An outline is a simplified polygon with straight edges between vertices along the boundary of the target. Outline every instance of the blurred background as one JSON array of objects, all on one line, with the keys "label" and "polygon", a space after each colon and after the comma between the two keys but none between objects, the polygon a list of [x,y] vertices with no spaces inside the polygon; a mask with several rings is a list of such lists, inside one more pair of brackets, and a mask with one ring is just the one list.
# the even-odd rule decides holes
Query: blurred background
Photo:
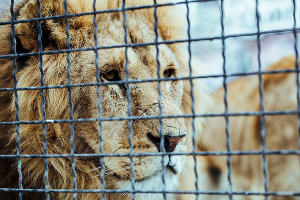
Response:
[{"label": "blurred background", "polygon": [[[258,70],[257,51],[257,35],[252,36],[238,37],[225,39],[226,68],[228,74],[234,73],[256,71]],[[256,7],[256,0],[224,0],[224,30],[225,36],[243,34],[253,33],[257,32]],[[221,21],[220,0],[215,1],[197,2],[190,2],[191,35],[192,39],[204,38],[211,38],[221,36]],[[261,32],[276,30],[292,29],[294,25],[293,16],[294,9],[292,0],[259,0],[260,27]],[[222,40],[213,40],[207,41],[192,42],[192,61],[194,66],[198,66],[203,75],[221,74],[223,62],[222,53]],[[261,35],[261,62],[263,69],[277,61],[284,56],[295,54],[295,40],[292,32],[287,32],[280,34],[267,34]],[[222,78],[210,78],[201,81],[206,83],[209,88],[213,89],[222,85]],[[296,10],[297,28],[300,28],[300,1],[296,0]],[[300,37],[296,46],[299,47]]]}]

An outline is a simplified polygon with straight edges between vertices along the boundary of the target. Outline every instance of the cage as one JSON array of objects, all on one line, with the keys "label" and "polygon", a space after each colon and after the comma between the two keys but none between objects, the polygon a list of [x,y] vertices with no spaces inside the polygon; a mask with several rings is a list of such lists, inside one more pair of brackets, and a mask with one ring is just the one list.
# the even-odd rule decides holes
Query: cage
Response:
[{"label": "cage", "polygon": [[245,0],[241,1],[225,0],[60,0],[12,0],[1,2],[0,45],[0,199],[181,199],[271,199],[300,199],[300,142],[299,129],[300,125],[299,66],[298,60],[300,5],[296,0]]}]

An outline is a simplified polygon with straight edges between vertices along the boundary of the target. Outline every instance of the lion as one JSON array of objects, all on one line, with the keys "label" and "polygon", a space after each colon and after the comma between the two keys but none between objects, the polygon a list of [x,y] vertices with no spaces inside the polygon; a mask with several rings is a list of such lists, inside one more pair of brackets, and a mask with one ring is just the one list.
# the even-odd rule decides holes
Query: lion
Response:
[{"label": "lion", "polygon": [[[99,13],[94,17],[94,0],[67,0],[67,12],[64,7],[64,0],[40,0],[40,6],[36,0],[21,0],[15,5],[14,19],[19,21],[13,25],[9,23],[0,26],[0,88],[8,89],[0,92],[0,121],[5,123],[0,125],[0,155],[19,155],[0,158],[0,187],[9,189],[1,192],[1,199],[18,199],[18,195],[26,200],[45,199],[47,194],[52,199],[72,199],[75,194],[79,200],[96,199],[131,199],[134,194],[136,199],[164,199],[163,194],[154,194],[146,191],[177,191],[180,177],[185,169],[185,156],[179,155],[160,156],[163,149],[169,153],[173,152],[178,154],[191,151],[192,143],[192,105],[190,81],[175,78],[189,76],[186,45],[170,41],[185,39],[185,17],[181,17],[174,6],[161,6],[154,10],[152,0],[134,0],[126,1],[126,21],[122,12],[122,0],[97,0],[95,6]],[[201,112],[206,107],[207,95],[197,89],[194,93],[194,113]],[[196,118],[196,133],[201,132],[202,119]],[[152,81],[159,78],[172,78],[168,81],[160,81],[160,93],[158,81]],[[176,199],[176,194],[166,193],[167,199]],[[45,20],[27,21],[31,18],[45,17]],[[4,21],[11,22],[9,11]],[[137,192],[132,194],[132,181]],[[35,192],[31,189],[48,189],[46,192],[39,190]],[[161,177],[165,167],[164,183]],[[161,44],[155,46],[156,37]],[[128,45],[124,47],[125,34]],[[163,148],[160,143],[163,138],[165,143]],[[131,9],[141,5],[143,9]],[[71,16],[67,18],[63,17],[66,13]],[[159,23],[155,23],[155,13]],[[72,194],[77,188],[80,192]],[[126,23],[126,32],[122,24]],[[88,189],[93,191],[87,192],[81,191]],[[151,45],[134,45],[139,43]],[[156,1],[163,4],[167,1]],[[159,155],[150,156],[153,152]],[[130,158],[129,153],[136,155]],[[157,24],[157,32],[153,31]],[[16,53],[21,55],[13,58]],[[145,154],[139,157],[135,154]],[[170,116],[160,118],[156,116]]]},{"label": "lion", "polygon": [[[265,115],[266,143],[266,151],[293,150],[298,150],[298,117],[296,113],[292,114],[276,114],[273,112],[282,111],[297,111],[297,88],[295,71],[292,73],[286,73],[266,74],[262,75],[264,100],[264,111],[274,113],[273,115]],[[300,170],[299,155],[295,154],[274,154],[266,154],[268,181],[268,190],[271,192],[299,192],[300,186]],[[245,191],[258,192],[264,192],[263,156],[259,155],[234,155],[231,157],[232,169],[232,187],[233,191],[241,192]],[[249,116],[235,116],[229,117],[229,130],[231,137],[231,151],[262,151],[261,126],[261,115],[251,115]],[[260,108],[259,81],[257,75],[240,78],[228,84],[228,108],[230,113],[259,112]],[[199,189],[203,191],[207,190],[228,192],[228,179],[227,156],[204,156],[198,158]],[[207,119],[199,139],[199,144],[202,143],[202,151],[227,151],[226,144],[225,121],[225,117],[213,117]],[[266,71],[281,70],[288,70],[295,69],[295,57],[286,57],[278,62],[271,65]],[[219,113],[224,113],[224,89],[220,88],[213,94],[215,98],[215,104],[210,112]],[[266,199],[263,195],[252,195],[248,196],[238,195],[233,195],[233,199],[254,200]],[[289,195],[285,196],[274,196],[270,195],[269,200],[299,200],[299,197]],[[228,195],[199,195],[200,199],[228,199]],[[180,186],[186,190],[194,190],[194,184]],[[192,179],[192,175],[182,176],[183,179]],[[191,160],[190,165],[192,171],[193,164]],[[187,196],[183,196],[183,200]]]}]

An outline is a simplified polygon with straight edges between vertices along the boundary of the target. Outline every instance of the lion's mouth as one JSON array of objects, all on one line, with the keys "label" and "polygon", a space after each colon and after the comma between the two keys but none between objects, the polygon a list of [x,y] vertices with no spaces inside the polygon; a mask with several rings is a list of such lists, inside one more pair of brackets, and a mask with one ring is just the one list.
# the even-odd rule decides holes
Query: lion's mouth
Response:
[{"label": "lion's mouth", "polygon": [[[176,169],[175,165],[172,165],[168,163],[164,168],[166,173],[167,172],[168,172],[172,174],[176,175],[178,174],[178,170]],[[163,169],[159,169],[155,171],[155,172],[148,176],[143,177],[142,179],[136,180],[137,181],[141,181],[145,180],[154,176],[157,176],[161,174],[162,177]]]},{"label": "lion's mouth", "polygon": [[[157,169],[157,170],[147,176],[142,177],[138,178],[137,177],[135,181],[140,182],[155,176],[159,176],[158,175],[163,173],[163,169]],[[166,173],[167,172],[168,172],[172,174],[176,175],[178,174],[178,170],[177,170],[175,165],[171,165],[169,162],[164,168]],[[124,177],[122,177],[116,173],[113,173],[113,176],[117,177],[116,178],[121,180],[122,178],[124,181]],[[130,179],[129,176],[128,179]]]},{"label": "lion's mouth", "polygon": [[[162,177],[163,170],[161,169],[159,169],[157,170],[150,175],[142,177],[143,178],[136,179],[137,182],[143,181],[155,176],[161,175]],[[165,166],[165,170],[167,170],[164,172],[168,172],[172,174],[177,175],[178,173],[178,172],[175,167],[176,166],[172,166],[168,164],[169,165]]]}]

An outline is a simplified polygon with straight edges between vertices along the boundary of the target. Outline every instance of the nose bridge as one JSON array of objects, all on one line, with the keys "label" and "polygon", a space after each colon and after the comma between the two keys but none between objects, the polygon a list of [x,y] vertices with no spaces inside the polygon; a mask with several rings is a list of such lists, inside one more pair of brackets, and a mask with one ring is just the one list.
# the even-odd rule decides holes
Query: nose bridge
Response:
[{"label": "nose bridge", "polygon": [[[158,86],[157,82],[147,82],[145,83],[135,83],[130,85],[130,89],[131,99],[132,103],[143,109],[148,109],[148,113],[146,114],[156,115],[158,114],[160,109],[159,108],[161,107],[161,110],[162,114],[166,115],[167,114],[171,114],[170,107],[179,107],[172,103],[172,99],[170,99],[167,93],[163,92],[162,88],[163,88],[161,85],[160,99],[159,96]],[[174,112],[178,112],[178,110],[174,110],[173,108]],[[161,105],[160,107],[159,104]]]},{"label": "nose bridge", "polygon": [[131,84],[130,87],[130,91],[132,104],[134,104],[133,108],[135,107],[139,109],[141,111],[143,111],[143,115],[147,114],[148,115],[155,115],[157,111],[156,111],[158,107],[158,94],[154,87],[152,85],[156,83],[151,83],[145,82],[147,83],[139,83]]},{"label": "nose bridge", "polygon": [[[186,132],[184,119],[175,117],[182,114],[179,106],[175,104],[172,99],[167,96],[169,95],[161,93],[160,103],[159,101],[158,88],[157,82],[147,82],[145,83],[136,83],[131,85],[130,88],[132,104],[135,104],[132,107],[132,114],[136,116],[158,116],[157,118],[153,119],[146,119],[136,123],[142,123],[150,129],[152,129],[153,135],[159,136],[161,131],[163,135],[174,136],[182,135]],[[161,121],[158,117],[161,112]],[[162,130],[159,128],[162,124]]]}]

